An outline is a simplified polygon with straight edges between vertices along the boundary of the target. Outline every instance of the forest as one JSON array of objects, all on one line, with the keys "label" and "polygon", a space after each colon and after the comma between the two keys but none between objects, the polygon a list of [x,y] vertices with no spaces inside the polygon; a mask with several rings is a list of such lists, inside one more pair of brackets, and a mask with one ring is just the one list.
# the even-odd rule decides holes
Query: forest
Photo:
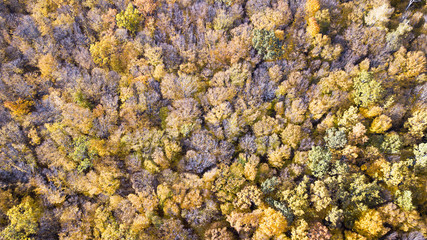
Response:
[{"label": "forest", "polygon": [[426,240],[427,231],[427,4],[424,0],[0,0],[0,240],[352,240]]}]

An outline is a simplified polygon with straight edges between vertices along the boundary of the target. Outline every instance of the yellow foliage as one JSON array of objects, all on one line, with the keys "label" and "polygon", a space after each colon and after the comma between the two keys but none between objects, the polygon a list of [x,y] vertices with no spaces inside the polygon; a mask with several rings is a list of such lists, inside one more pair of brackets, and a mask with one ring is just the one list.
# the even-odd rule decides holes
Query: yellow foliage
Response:
[{"label": "yellow foliage", "polygon": [[[312,33],[315,35],[312,35],[313,39],[312,40],[313,49],[310,52],[310,57],[313,58],[321,57],[323,59],[330,61],[336,60],[340,55],[342,51],[341,45],[339,44],[332,45],[330,37],[328,35],[324,35],[320,33],[316,30],[317,31]],[[342,80],[339,75],[334,78],[339,78],[335,81],[338,83],[343,83],[334,88],[344,88],[343,90],[347,91],[351,85],[349,86],[352,82],[348,78],[348,76],[343,76]],[[313,21],[309,19],[308,23],[317,28],[319,24],[317,20]],[[338,74],[344,75],[345,72],[341,71],[338,71]],[[309,28],[312,26],[307,26],[307,30],[309,33]],[[350,83],[347,82],[350,81]],[[320,25],[319,28],[320,30]]]},{"label": "yellow foliage", "polygon": [[203,198],[199,189],[191,189],[185,196],[181,204],[181,208],[191,210],[191,209],[200,208],[203,203]]},{"label": "yellow foliage", "polygon": [[384,115],[380,115],[380,116],[374,119],[369,130],[376,133],[383,133],[392,127],[392,121],[388,116]]},{"label": "yellow foliage", "polygon": [[115,172],[108,169],[103,169],[103,170],[100,174],[98,182],[99,186],[103,191],[104,193],[109,195],[113,195],[120,185],[120,181],[117,177],[117,173],[113,173]]},{"label": "yellow foliage", "polygon": [[33,145],[37,145],[40,144],[41,138],[39,136],[35,127],[31,128],[28,134],[28,138],[30,139],[30,143]]},{"label": "yellow foliage", "polygon": [[383,220],[380,214],[377,210],[371,209],[368,210],[362,213],[361,217],[355,222],[354,226],[354,230],[359,233],[371,239],[377,237],[386,230],[383,226]]},{"label": "yellow foliage", "polygon": [[320,5],[319,0],[307,0],[306,3],[306,10],[309,17],[314,17],[315,13],[320,10]]},{"label": "yellow foliage", "polygon": [[156,173],[160,171],[160,168],[151,160],[146,160],[142,163],[144,164],[144,168],[151,173]]},{"label": "yellow foliage", "polygon": [[291,152],[291,148],[287,145],[283,145],[278,148],[274,150],[270,150],[268,153],[268,161],[271,166],[276,168],[280,168],[284,165],[285,161],[286,160],[290,158]]},{"label": "yellow foliage", "polygon": [[307,22],[307,34],[308,32],[309,36],[314,37],[320,32],[320,28],[315,18],[314,17],[310,17]]},{"label": "yellow foliage", "polygon": [[[227,216],[227,220],[234,229],[238,232],[247,232],[259,226],[260,223],[264,217],[264,213],[261,209],[257,209],[252,212],[248,213],[244,213],[232,212],[228,215]],[[265,225],[265,220],[264,223]]]},{"label": "yellow foliage", "polygon": [[275,30],[275,37],[282,41],[283,41],[285,37],[284,32],[283,30]]},{"label": "yellow foliage", "polygon": [[319,212],[322,210],[327,208],[332,200],[330,196],[330,194],[323,181],[316,181],[315,183],[310,186],[312,194],[311,197],[311,201],[313,204],[317,212]]},{"label": "yellow foliage", "polygon": [[367,167],[367,169],[366,173],[370,176],[380,180],[383,180],[386,175],[387,172],[388,174],[391,170],[391,166],[390,162],[387,161],[383,158],[381,158],[375,161]]},{"label": "yellow foliage", "polygon": [[176,203],[171,199],[167,199],[163,204],[163,213],[167,216],[174,216],[176,217],[180,216],[180,209],[177,203]]},{"label": "yellow foliage", "polygon": [[251,155],[248,160],[244,167],[244,174],[245,178],[251,181],[254,181],[256,177],[257,171],[257,167],[260,161],[259,157],[258,157],[255,155]]},{"label": "yellow foliage", "polygon": [[268,239],[274,236],[278,236],[282,233],[286,231],[287,226],[287,222],[286,218],[284,218],[282,214],[271,208],[266,208],[268,209],[264,209],[262,218],[261,218],[259,226],[254,235],[253,239],[256,240],[261,240]]},{"label": "yellow foliage", "polygon": [[282,142],[285,144],[289,145],[294,149],[296,149],[300,142],[303,137],[301,126],[292,124],[290,122],[284,130],[281,135]]},{"label": "yellow foliage", "polygon": [[292,229],[291,233],[292,235],[291,240],[309,240],[308,235],[307,237],[308,231],[309,229],[308,224],[304,219],[300,219],[295,225]]},{"label": "yellow foliage", "polygon": [[402,81],[408,82],[412,81],[421,74],[426,72],[426,65],[427,61],[424,53],[420,51],[413,51],[407,52],[405,48],[401,47],[394,55],[394,61],[390,65],[388,71],[391,76],[396,76],[397,80]]},{"label": "yellow foliage", "polygon": [[424,132],[427,128],[427,106],[421,106],[423,107],[417,109],[412,113],[412,117],[409,118],[405,124],[404,123],[405,128],[408,128],[410,134],[416,138],[421,138],[425,135]]},{"label": "yellow foliage", "polygon": [[32,106],[34,104],[32,100],[26,100],[19,98],[18,100],[14,102],[10,101],[6,101],[4,102],[4,106],[10,110],[12,115],[18,117],[29,114]]},{"label": "yellow foliage", "polygon": [[350,231],[345,231],[345,240],[367,240],[367,238],[357,233]]},{"label": "yellow foliage", "polygon": [[128,42],[122,45],[114,35],[104,35],[101,39],[90,46],[90,51],[92,56],[95,63],[102,67],[109,67],[113,70],[117,72],[124,72],[126,69],[130,61],[136,57],[139,53],[139,49],[134,46],[133,42]]},{"label": "yellow foliage", "polygon": [[106,145],[106,141],[103,139],[90,139],[89,142],[89,149],[90,151],[94,151],[101,157],[102,157],[106,156],[110,154],[110,152],[107,146]]},{"label": "yellow foliage", "polygon": [[288,5],[285,1],[278,1],[278,5],[277,8],[266,8],[265,10],[257,12],[251,16],[251,21],[253,24],[255,29],[273,30],[278,27],[285,25],[289,23],[290,19],[291,12]]},{"label": "yellow foliage", "polygon": [[293,162],[297,164],[301,164],[302,165],[307,163],[308,156],[308,152],[306,151],[296,151],[294,155],[294,157]]},{"label": "yellow foliage", "polygon": [[383,112],[383,109],[381,107],[377,106],[372,106],[368,108],[364,108],[362,107],[359,109],[361,114],[366,118],[371,118],[375,117],[379,115]]},{"label": "yellow foliage", "polygon": [[260,206],[262,203],[261,196],[262,198],[262,193],[256,186],[250,185],[251,186],[247,186],[237,193],[237,197],[236,198],[233,202],[233,204],[236,208],[244,210],[249,210],[253,203],[256,206]]},{"label": "yellow foliage", "polygon": [[345,71],[339,70],[340,71],[331,72],[328,76],[321,79],[319,83],[322,89],[323,94],[324,93],[329,93],[332,91],[342,90],[345,91],[349,91],[350,89],[353,85],[353,81]]},{"label": "yellow foliage", "polygon": [[142,214],[138,214],[133,220],[133,222],[130,228],[133,232],[137,233],[150,226],[150,221],[146,216]]},{"label": "yellow foliage", "polygon": [[58,65],[58,64],[53,56],[49,52],[49,54],[44,55],[39,58],[38,66],[40,70],[42,77],[52,77],[52,74],[56,69]]}]

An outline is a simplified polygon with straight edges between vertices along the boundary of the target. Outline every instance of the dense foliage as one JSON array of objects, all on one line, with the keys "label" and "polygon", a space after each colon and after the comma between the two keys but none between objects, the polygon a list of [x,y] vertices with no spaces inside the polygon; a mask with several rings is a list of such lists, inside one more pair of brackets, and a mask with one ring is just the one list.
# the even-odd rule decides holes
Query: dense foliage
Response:
[{"label": "dense foliage", "polygon": [[249,239],[259,240],[352,239],[423,240],[427,235],[427,89],[426,60],[427,38],[427,6],[425,1],[375,0],[97,0],[2,0],[0,4],[0,239],[145,239],[205,239],[216,240]]}]

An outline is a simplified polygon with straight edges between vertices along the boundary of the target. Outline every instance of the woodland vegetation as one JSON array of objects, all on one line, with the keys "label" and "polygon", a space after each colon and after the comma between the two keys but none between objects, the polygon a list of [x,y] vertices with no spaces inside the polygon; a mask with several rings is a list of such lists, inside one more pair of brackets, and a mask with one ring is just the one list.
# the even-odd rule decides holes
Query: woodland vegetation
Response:
[{"label": "woodland vegetation", "polygon": [[0,239],[9,240],[37,239],[170,240],[235,240],[239,239],[268,240],[424,240],[427,236],[427,87],[426,62],[427,38],[427,6],[424,0],[166,0],[1,0],[0,5]]}]

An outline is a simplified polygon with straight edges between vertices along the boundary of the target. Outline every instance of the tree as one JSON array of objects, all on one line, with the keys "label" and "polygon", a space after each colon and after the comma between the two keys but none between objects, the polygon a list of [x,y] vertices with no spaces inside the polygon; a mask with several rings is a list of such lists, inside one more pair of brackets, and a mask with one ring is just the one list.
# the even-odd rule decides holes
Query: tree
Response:
[{"label": "tree", "polygon": [[395,30],[396,31],[390,31],[386,36],[387,46],[390,50],[395,51],[399,49],[399,45],[401,50],[403,47],[402,45],[401,47],[403,37],[414,28],[409,24],[409,20],[403,20],[399,25]]},{"label": "tree", "polygon": [[380,116],[374,119],[369,130],[376,133],[383,133],[392,127],[392,121],[388,116],[384,115],[380,115]]},{"label": "tree", "polygon": [[312,202],[314,206],[316,211],[319,212],[328,207],[332,200],[330,196],[330,194],[324,183],[324,182],[317,180],[319,181],[314,182],[314,184],[311,184],[310,188],[311,192],[311,202]]},{"label": "tree", "polygon": [[316,12],[320,10],[320,4],[318,0],[308,0],[307,2],[306,0],[305,8],[308,15],[310,17],[314,16]]},{"label": "tree", "polygon": [[308,32],[309,36],[314,37],[319,33],[320,29],[320,27],[315,18],[315,14],[320,10],[320,4],[318,0],[310,0],[306,1],[305,7],[307,14],[307,34]]},{"label": "tree", "polygon": [[311,171],[314,176],[320,178],[321,178],[327,174],[332,157],[331,151],[327,150],[326,150],[319,146],[315,146],[309,151],[308,156],[309,161],[308,163],[308,167]]},{"label": "tree", "polygon": [[315,18],[313,17],[309,17],[307,23],[307,32],[309,35],[310,36],[314,38],[314,37],[318,35],[320,31],[320,27]]},{"label": "tree", "polygon": [[38,64],[38,66],[40,70],[43,77],[52,77],[52,73],[57,70],[58,64],[52,54],[48,54],[41,57],[40,58]]},{"label": "tree", "polygon": [[239,193],[238,191],[237,196],[233,203],[235,207],[235,208],[245,210],[247,210],[254,206],[260,206],[262,202],[262,192],[256,187],[252,185],[244,187]]},{"label": "tree", "polygon": [[291,232],[292,238],[291,236],[291,240],[300,240],[298,239],[305,240],[309,240],[308,235],[308,229],[309,231],[308,223],[303,219],[301,219],[297,221],[292,228]]},{"label": "tree", "polygon": [[327,240],[331,239],[331,235],[327,227],[323,225],[319,222],[317,222],[313,225],[312,225],[309,231],[308,235],[309,239],[322,240]]},{"label": "tree", "polygon": [[325,220],[329,222],[331,227],[333,228],[337,228],[341,227],[341,224],[344,218],[344,211],[336,206],[334,206],[329,212]]},{"label": "tree", "polygon": [[353,99],[356,104],[364,107],[368,107],[372,105],[378,101],[382,97],[383,89],[380,83],[373,79],[371,74],[365,71],[362,71],[357,78],[354,79],[353,89]]},{"label": "tree", "polygon": [[21,98],[14,102],[9,101],[5,101],[4,103],[4,106],[10,110],[13,116],[21,117],[22,116],[30,113],[31,109],[34,104],[35,103],[31,100],[25,100]]},{"label": "tree", "polygon": [[272,149],[268,151],[268,161],[271,166],[276,168],[280,168],[284,165],[285,161],[286,160],[290,158],[291,154],[291,148],[287,145],[283,145],[273,150],[274,149]]},{"label": "tree", "polygon": [[274,177],[268,179],[263,182],[262,181],[261,188],[262,192],[266,194],[273,192],[275,189],[279,184],[279,180],[278,178],[274,176]]},{"label": "tree", "polygon": [[101,37],[100,41],[91,44],[89,49],[95,63],[102,67],[109,67],[113,70],[117,72],[124,72],[131,61],[133,59],[139,54],[138,48],[134,47],[133,42],[128,42],[124,44],[121,44],[115,35],[107,34]]},{"label": "tree", "polygon": [[402,141],[399,135],[395,132],[391,132],[387,134],[386,133],[384,140],[381,144],[381,148],[384,152],[392,154],[397,154],[400,152],[402,145]]},{"label": "tree", "polygon": [[331,128],[326,131],[327,136],[324,137],[326,144],[329,148],[335,149],[344,148],[347,143],[346,135],[343,129],[339,130],[335,128]]},{"label": "tree", "polygon": [[292,149],[297,149],[297,147],[302,139],[302,131],[301,126],[290,123],[290,125],[289,123],[281,134],[281,138],[283,143],[288,145],[292,147]]},{"label": "tree", "polygon": [[74,152],[71,153],[70,156],[77,164],[77,168],[78,172],[83,172],[87,170],[93,166],[93,163],[92,163],[95,158],[97,154],[95,151],[91,150],[88,149],[88,141],[85,137],[80,137],[74,140]]},{"label": "tree", "polygon": [[278,236],[286,230],[287,226],[287,221],[283,216],[282,214],[278,212],[271,208],[266,208],[268,209],[264,209],[262,217],[258,228],[255,233],[253,237],[253,239],[257,240],[266,239],[270,238],[274,236],[276,237]]},{"label": "tree", "polygon": [[426,63],[427,61],[425,55],[420,51],[407,51],[405,48],[401,47],[398,51],[394,53],[394,60],[390,64],[388,71],[389,75],[396,77],[398,81],[400,81],[404,86],[408,83],[413,83],[420,79],[422,83],[422,77],[418,78],[426,71]]},{"label": "tree", "polygon": [[379,212],[373,209],[370,209],[364,212],[363,212],[359,219],[355,222],[354,227],[355,230],[361,234],[369,238],[373,238],[377,237],[386,230],[383,226],[383,220]]},{"label": "tree", "polygon": [[42,214],[42,210],[34,200],[30,197],[25,197],[20,204],[13,207],[7,211],[6,215],[8,216],[10,223],[0,234],[1,237],[5,239],[18,240],[23,240],[30,239],[37,233],[39,226],[38,222]]},{"label": "tree", "polygon": [[424,107],[420,109],[416,109],[412,114],[412,117],[408,118],[408,119],[403,126],[409,130],[409,134],[418,139],[422,138],[425,134],[426,133],[424,133],[427,128],[427,113],[426,108]]},{"label": "tree", "polygon": [[352,176],[352,181],[351,181],[349,190],[352,194],[350,199],[352,203],[356,205],[358,209],[363,209],[364,205],[371,207],[376,206],[376,205],[384,202],[384,200],[381,196],[381,188],[376,181],[370,183],[365,175],[361,174],[356,174]]},{"label": "tree", "polygon": [[309,197],[308,188],[309,178],[305,175],[303,179],[294,189],[289,189],[282,191],[282,195],[283,197],[286,201],[288,206],[292,209],[293,213],[297,216],[303,216],[308,208],[309,204]]},{"label": "tree", "polygon": [[178,77],[174,75],[165,75],[160,85],[162,94],[166,98],[176,100],[184,98],[189,98],[193,96],[199,89],[199,79],[191,75],[183,74]]},{"label": "tree", "polygon": [[281,40],[275,36],[275,32],[261,29],[255,29],[253,32],[252,43],[254,47],[258,52],[258,54],[262,55],[265,60],[274,60],[282,57],[283,53],[283,44]]},{"label": "tree", "polygon": [[210,229],[206,231],[204,236],[206,240],[233,240],[235,239],[232,233],[225,227],[221,228],[216,228]]},{"label": "tree", "polygon": [[117,26],[122,28],[126,28],[128,30],[132,33],[134,33],[137,29],[142,19],[140,15],[138,10],[133,7],[132,3],[129,3],[125,11],[123,11],[116,15]]},{"label": "tree", "polygon": [[419,168],[421,171],[425,171],[427,168],[427,143],[422,143],[417,146],[413,150],[416,160],[415,166]]},{"label": "tree", "polygon": [[227,222],[229,222],[231,226],[232,227],[238,232],[241,238],[248,237],[249,237],[251,233],[253,233],[258,226],[259,226],[260,222],[264,215],[264,214],[263,210],[259,209],[253,211],[248,213],[232,212],[231,213],[227,215]]},{"label": "tree", "polygon": [[282,1],[278,1],[277,5],[272,8],[268,8],[255,12],[250,18],[253,25],[255,29],[263,29],[269,31],[274,31],[274,30],[288,24],[290,20],[291,12],[288,5],[286,1],[280,0]]},{"label": "tree", "polygon": [[239,163],[236,162],[230,166],[224,165],[220,165],[218,169],[219,173],[214,182],[212,189],[215,192],[218,199],[223,202],[232,201],[235,197],[237,193],[245,182],[243,166]]},{"label": "tree", "polygon": [[408,190],[403,191],[397,190],[395,194],[397,198],[396,197],[396,201],[395,201],[397,205],[406,211],[410,211],[414,209],[416,209],[415,208],[412,203],[412,192]]},{"label": "tree", "polygon": [[150,15],[154,13],[159,4],[154,0],[134,0],[133,2],[140,12],[144,14],[145,15]]},{"label": "tree", "polygon": [[365,16],[365,20],[366,24],[371,25],[376,25],[380,27],[384,28],[389,21],[391,19],[389,19],[393,12],[394,12],[394,8],[391,7],[387,4],[383,4],[383,5],[375,7]]},{"label": "tree", "polygon": [[173,109],[166,118],[166,122],[167,132],[173,136],[177,138],[180,134],[184,136],[188,136],[192,131],[198,129],[200,126],[201,121],[199,117],[201,113],[197,101],[192,98],[187,98],[179,100],[173,102]]}]

